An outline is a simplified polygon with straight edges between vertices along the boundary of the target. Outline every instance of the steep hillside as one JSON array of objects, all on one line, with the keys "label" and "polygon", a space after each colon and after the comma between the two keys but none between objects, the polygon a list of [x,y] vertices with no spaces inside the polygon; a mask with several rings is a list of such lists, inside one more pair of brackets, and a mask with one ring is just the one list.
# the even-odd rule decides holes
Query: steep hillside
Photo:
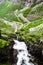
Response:
[{"label": "steep hillside", "polygon": [[[43,2],[32,7],[30,7],[24,8],[18,5],[12,4],[10,2],[6,2],[0,5],[0,18],[13,23],[14,20],[16,24],[16,22],[22,23],[22,25],[25,25],[23,26],[22,26],[21,30],[21,34],[23,32],[29,32],[29,29],[37,26],[43,23]],[[17,24],[18,24],[19,23],[17,23]],[[23,31],[22,32],[22,30],[23,30]]]},{"label": "steep hillside", "polygon": [[10,2],[6,2],[0,5],[0,7],[1,11],[0,9],[0,17],[3,17],[10,12],[15,11],[17,8],[18,10],[22,9],[22,7],[18,5],[12,4]]},{"label": "steep hillside", "polygon": [[[43,57],[42,59],[43,55],[43,2],[40,0],[40,3],[39,0],[35,1],[35,5],[33,2],[33,0],[31,0],[32,2],[31,1],[32,5],[30,6],[21,6],[25,4],[24,2],[26,1],[28,3],[28,1],[27,0],[23,1],[25,0],[22,0],[22,3],[18,5],[19,4],[15,4],[13,3],[12,5],[12,3],[8,1],[9,2],[5,2],[1,4],[0,5],[0,48],[2,49],[7,48],[10,44],[11,46],[13,42],[14,44],[13,40],[14,38],[17,39],[18,37],[18,40],[23,41],[25,41],[29,52],[34,55],[38,56],[39,59],[39,55],[40,57],[40,61],[37,59],[37,61],[35,60],[38,64],[38,62],[37,62],[38,60],[40,64],[40,62],[41,60],[41,64],[39,65],[43,65],[43,61],[42,63]],[[11,61],[7,60],[9,61],[5,60],[8,62],[4,64],[0,63],[0,65],[10,65],[9,62]],[[2,61],[4,59],[2,58],[6,59],[4,57],[0,56],[1,58]],[[8,60],[9,58],[9,53],[8,55]],[[36,63],[35,65],[37,65]]]},{"label": "steep hillside", "polygon": [[38,19],[42,19],[43,17],[43,2],[33,7],[30,12],[28,16],[27,14],[27,18],[31,21],[38,20]]}]

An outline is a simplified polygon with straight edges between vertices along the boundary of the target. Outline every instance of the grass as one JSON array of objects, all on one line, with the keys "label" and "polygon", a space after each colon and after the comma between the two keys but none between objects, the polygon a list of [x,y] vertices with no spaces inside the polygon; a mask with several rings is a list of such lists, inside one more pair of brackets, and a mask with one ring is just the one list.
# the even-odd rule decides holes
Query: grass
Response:
[{"label": "grass", "polygon": [[[28,15],[31,15],[34,14],[35,15],[35,12],[37,14],[38,13],[39,17],[36,18],[32,18],[33,17],[29,18],[30,21],[32,22],[28,25],[24,27],[21,30],[19,30],[20,31],[20,34],[23,34],[23,36],[22,36],[23,39],[25,37],[25,38],[31,38],[31,37],[29,37],[30,34],[37,35],[37,36],[40,36],[42,34],[43,31],[42,32],[41,31],[35,31],[35,32],[32,32],[30,33],[28,32],[29,29],[33,27],[35,27],[43,23],[42,17],[43,18],[43,14],[40,13],[43,11],[43,5],[39,5],[36,7],[34,6],[34,7],[31,7],[27,9],[24,12],[22,12],[24,17],[28,17]],[[18,21],[18,22],[24,22],[18,16],[15,16],[14,11],[18,9],[18,11],[23,8],[24,8],[18,5],[11,4],[10,6],[9,3],[4,3],[0,5],[0,18],[4,18],[5,17],[7,20],[10,20],[10,21],[15,21],[15,22]],[[5,23],[0,22],[0,29],[3,29],[2,31],[4,32],[6,32],[6,30],[8,31],[8,30],[13,31],[12,27],[7,24],[7,25]],[[5,27],[6,29],[4,30]],[[33,40],[34,38],[32,38]],[[30,20],[33,19],[33,20]],[[34,8],[35,7],[35,9]],[[9,5],[9,6],[8,6]],[[8,7],[7,7],[8,6]],[[33,10],[32,10],[33,9]],[[27,32],[27,33],[26,33]],[[27,34],[28,33],[28,34]]]},{"label": "grass", "polygon": [[5,16],[8,20],[13,21],[18,21],[17,16],[16,18],[15,14],[11,13],[13,14],[10,14]]},{"label": "grass", "polygon": [[[37,26],[43,23],[43,20],[41,18],[43,18],[43,13],[42,16],[40,16],[39,18],[35,18],[35,19],[31,20],[32,22],[28,25],[22,28],[21,30],[18,30],[17,32],[20,31],[20,33],[18,34],[18,38],[23,39],[29,44],[31,44],[31,45],[34,44],[34,42],[36,41],[36,39],[40,37],[40,40],[43,40],[43,28],[40,29],[39,31],[34,31],[34,32],[31,32],[29,33],[28,30],[33,27],[39,26]],[[12,21],[24,22],[18,16],[15,16],[14,11],[17,9],[19,10],[23,8],[21,6],[18,6],[18,5],[14,5],[13,4],[8,7],[7,7],[9,3],[4,3],[0,5],[0,18],[3,18],[6,17],[6,19]],[[12,37],[11,33],[14,34],[14,29],[9,24],[6,24],[4,23],[5,22],[0,20],[0,29],[2,34],[3,33],[4,36],[6,35],[8,37],[8,41],[5,41],[6,40],[0,39],[0,48],[3,48],[5,46],[11,43],[10,42],[13,40],[11,39]],[[23,12],[23,15],[24,17],[27,17],[28,14],[31,15],[31,14],[35,14],[36,13],[37,14],[37,12],[40,13],[41,11],[43,11],[43,5],[39,7],[37,7],[37,9],[35,11],[33,11],[30,13],[30,11],[32,10],[32,8],[29,8]],[[8,63],[2,64],[1,62],[0,65],[12,65]],[[10,33],[10,31],[12,32]],[[4,34],[5,32],[6,34]],[[15,35],[17,35],[15,34]],[[7,15],[8,14],[8,15]],[[9,32],[8,32],[9,31]],[[9,33],[10,33],[10,34]],[[11,35],[11,36],[10,36]],[[14,36],[14,35],[13,36]]]},{"label": "grass", "polygon": [[[0,18],[5,16],[8,12],[15,11],[17,8],[18,10],[22,9],[22,7],[18,5],[14,5],[14,4],[10,5],[9,6],[8,5],[0,10]],[[8,6],[8,7],[7,7]]]},{"label": "grass", "polygon": [[41,38],[40,39],[42,42],[43,40],[43,27],[38,30],[40,31],[35,31],[28,34],[30,35],[34,35]]},{"label": "grass", "polygon": [[23,22],[22,21],[19,17],[14,14],[14,12],[10,13],[10,14],[5,16],[7,20],[19,22]]},{"label": "grass", "polygon": [[35,34],[33,35],[41,36],[43,33],[43,27],[41,28],[37,31],[31,32],[28,34]]},{"label": "grass", "polygon": [[[38,11],[39,12],[43,11],[43,4],[40,5],[39,3],[38,7],[36,4],[37,7],[33,6],[35,7],[31,7],[27,9],[23,12],[23,16],[26,17],[27,17],[28,14],[30,14],[30,15],[35,13],[36,11],[36,15]],[[33,8],[33,12],[32,10]],[[35,9],[34,10],[34,8],[35,8]]]},{"label": "grass", "polygon": [[9,32],[7,31],[11,32],[9,31],[13,32],[14,31],[13,27],[12,27],[8,24],[6,24],[2,21],[0,21],[0,29],[1,31],[6,32],[6,31]]},{"label": "grass", "polygon": [[39,19],[40,20],[37,20],[31,23],[25,27],[24,26],[21,30],[23,29],[25,31],[29,30],[29,28],[35,27],[43,23],[43,20]]},{"label": "grass", "polygon": [[31,8],[30,12],[27,16],[27,17],[31,22],[36,20],[39,19],[43,18],[43,3],[42,3],[40,4],[39,4]]},{"label": "grass", "polygon": [[43,42],[43,27],[41,28],[37,31],[32,32],[28,33],[23,33],[23,32],[22,30],[19,34],[19,37],[17,37],[24,40],[31,45],[33,45],[39,38],[41,42],[42,40]]},{"label": "grass", "polygon": [[5,2],[1,4],[0,5],[0,10],[8,6],[9,2]]},{"label": "grass", "polygon": [[26,17],[27,17],[27,16],[31,10],[31,8],[26,9],[23,13],[23,16]]},{"label": "grass", "polygon": [[34,13],[37,12],[35,13],[43,11],[43,3],[41,3],[33,7],[30,14]]}]

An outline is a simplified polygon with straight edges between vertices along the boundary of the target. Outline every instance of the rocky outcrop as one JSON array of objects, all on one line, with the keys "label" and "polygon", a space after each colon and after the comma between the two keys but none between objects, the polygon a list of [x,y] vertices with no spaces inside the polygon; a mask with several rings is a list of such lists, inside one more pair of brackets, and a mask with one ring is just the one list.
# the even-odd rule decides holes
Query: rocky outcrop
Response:
[{"label": "rocky outcrop", "polygon": [[[37,39],[37,41],[33,42],[35,44],[29,45],[28,43],[27,48],[31,55],[32,54],[36,59],[33,60],[35,61],[32,61],[38,63],[38,65],[43,65],[43,42],[41,42],[41,41]],[[37,65],[37,64],[36,63],[36,65]]]},{"label": "rocky outcrop", "polygon": [[4,48],[0,48],[0,63],[3,62],[1,63],[5,63],[9,61],[11,60],[9,60],[10,58],[9,48],[7,47]]},{"label": "rocky outcrop", "polygon": [[11,63],[12,65],[16,65],[18,59],[17,56],[18,53],[16,49],[11,49],[10,55]]},{"label": "rocky outcrop", "polygon": [[10,63],[12,65],[16,65],[18,59],[17,56],[18,53],[16,49],[13,49],[13,45],[14,43],[12,41],[10,45],[3,48],[0,48],[0,63],[3,63],[1,64],[6,63]]}]

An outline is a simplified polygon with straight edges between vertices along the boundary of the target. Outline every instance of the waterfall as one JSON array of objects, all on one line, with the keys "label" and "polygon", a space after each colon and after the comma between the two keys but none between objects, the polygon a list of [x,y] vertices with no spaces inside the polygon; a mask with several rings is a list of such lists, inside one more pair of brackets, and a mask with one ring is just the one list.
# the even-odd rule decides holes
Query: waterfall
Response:
[{"label": "waterfall", "polygon": [[28,52],[27,47],[25,43],[26,42],[21,42],[17,40],[14,40],[15,44],[13,45],[13,49],[17,49],[18,53],[17,58],[18,58],[17,65],[34,65],[34,64],[29,62],[30,58],[28,57],[31,56]]}]

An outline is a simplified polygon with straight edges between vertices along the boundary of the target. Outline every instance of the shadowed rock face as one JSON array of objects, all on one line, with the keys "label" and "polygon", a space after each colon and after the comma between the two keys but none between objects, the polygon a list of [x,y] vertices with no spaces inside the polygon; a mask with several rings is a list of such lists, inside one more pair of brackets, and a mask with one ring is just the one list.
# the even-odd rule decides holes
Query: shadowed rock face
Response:
[{"label": "shadowed rock face", "polygon": [[[28,49],[29,52],[36,58],[34,61],[39,64],[38,65],[43,65],[43,48],[42,47],[43,46],[43,42],[40,41],[40,40],[37,40],[36,42],[33,42],[35,44],[26,46],[28,47],[27,49]],[[36,65],[37,65],[37,64]]]},{"label": "shadowed rock face", "polygon": [[16,49],[12,50],[14,49],[10,49],[9,51],[9,48],[2,48],[4,49],[0,49],[0,63],[4,63],[9,62],[13,65],[15,65],[16,64],[18,59],[17,60],[17,55],[18,53]]},{"label": "shadowed rock face", "polygon": [[17,56],[18,53],[16,49],[13,50],[12,48],[10,54],[11,63],[12,65],[16,65],[18,59]]},{"label": "shadowed rock face", "polygon": [[[15,48],[14,50],[13,47],[10,47],[14,45],[13,44],[14,44],[12,41],[11,44],[12,42],[11,46],[7,47],[6,47],[2,49],[0,49],[0,62],[4,63],[8,61],[12,64],[10,65],[18,65],[16,64],[18,60],[17,56],[18,52]],[[38,65],[42,65],[43,65],[43,62],[40,62],[43,61],[43,51],[42,50],[40,44],[41,44],[43,43],[39,41],[41,40],[37,40],[37,42],[36,41],[34,45],[28,45],[27,48],[28,46],[28,51],[34,56],[40,59],[41,61],[37,60],[37,59],[34,60],[33,57],[30,61],[34,62],[35,61],[37,63],[38,63]],[[36,43],[37,44],[40,46],[40,47],[37,47]],[[35,64],[36,65],[37,65],[37,64]]]},{"label": "shadowed rock face", "polygon": [[11,42],[12,43],[14,43],[10,45],[10,46],[2,48],[0,48],[0,63],[7,63],[7,62],[11,64],[12,65],[16,65],[18,59],[17,56],[18,53],[16,49],[13,49],[13,44],[15,43]]},{"label": "shadowed rock face", "polygon": [[10,57],[9,48],[7,47],[3,48],[0,48],[0,64],[2,62],[3,63],[7,63],[5,62],[9,61]]}]

